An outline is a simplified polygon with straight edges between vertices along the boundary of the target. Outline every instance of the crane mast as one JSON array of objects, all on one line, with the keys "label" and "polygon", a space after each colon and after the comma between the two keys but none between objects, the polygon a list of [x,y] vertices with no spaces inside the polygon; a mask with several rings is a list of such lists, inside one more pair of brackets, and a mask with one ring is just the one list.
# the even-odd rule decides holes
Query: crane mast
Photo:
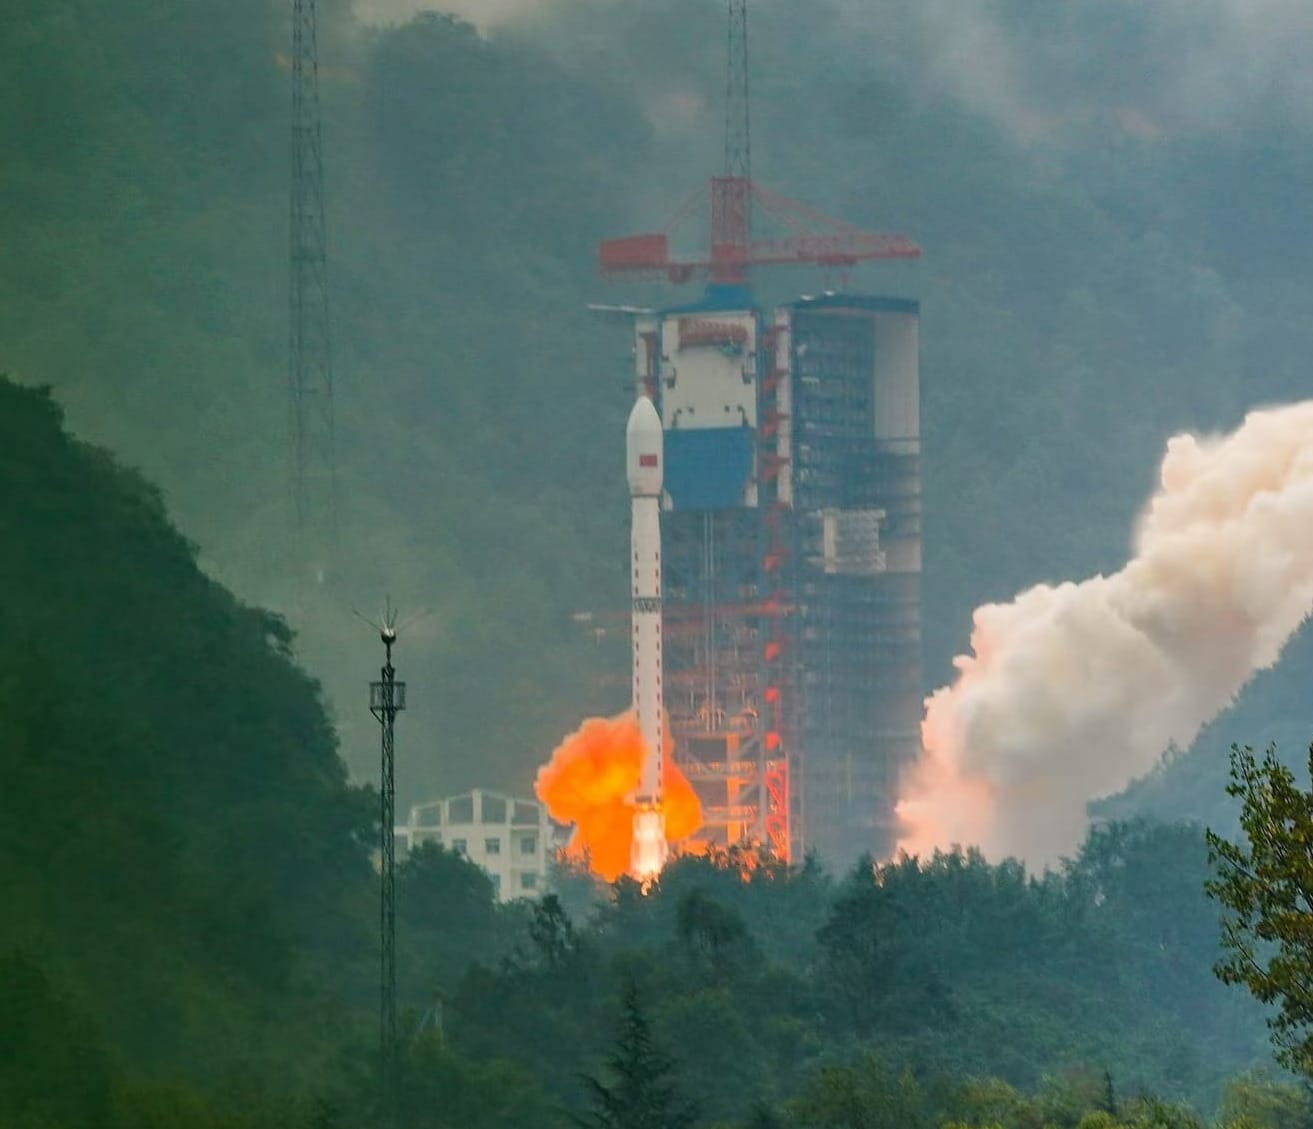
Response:
[{"label": "crane mast", "polygon": [[724,158],[723,175],[712,179],[711,259],[713,280],[720,282],[741,282],[751,242],[751,217],[752,197],[747,20],[747,0],[729,0],[728,7]]},{"label": "crane mast", "polygon": [[[723,284],[746,284],[751,267],[808,263],[844,271],[863,260],[920,258],[920,247],[902,234],[868,232],[763,188],[752,180],[749,99],[747,0],[727,0],[728,11],[724,158],[722,174],[711,177],[707,187],[680,206],[678,214],[685,217],[710,201],[710,248],[694,257],[672,255],[670,233],[652,232],[602,241],[599,247],[599,268],[606,278],[664,278],[676,284],[700,278]],[[754,221],[768,218],[781,234],[765,239],[754,231]]]}]

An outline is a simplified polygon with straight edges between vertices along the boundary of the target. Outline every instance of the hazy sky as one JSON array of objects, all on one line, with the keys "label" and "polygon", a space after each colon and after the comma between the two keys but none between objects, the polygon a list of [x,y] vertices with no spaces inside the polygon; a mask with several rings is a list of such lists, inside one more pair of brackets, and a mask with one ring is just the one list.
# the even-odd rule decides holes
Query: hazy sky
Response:
[{"label": "hazy sky", "polygon": [[545,0],[442,0],[438,3],[421,0],[355,0],[355,11],[364,21],[385,23],[403,21],[420,11],[437,9],[459,15],[483,29],[515,16],[544,7]]},{"label": "hazy sky", "polygon": [[[1123,0],[1059,0],[1040,18],[1028,17],[1019,31],[1013,4],[1011,27],[999,16],[999,5],[975,0],[836,0],[857,42],[869,35],[873,57],[890,51],[906,60],[910,50],[929,82],[950,91],[1026,140],[1059,132],[1091,111],[1083,87],[1094,70],[1122,70],[1129,104],[1106,108],[1123,117],[1126,128],[1147,137],[1162,131],[1240,129],[1257,104],[1303,109],[1313,105],[1313,72],[1303,64],[1313,46],[1313,5],[1304,0],[1162,0],[1149,7]],[[485,30],[514,18],[561,6],[562,0],[355,0],[356,14],[370,22],[400,22],[422,10],[436,8],[459,15]],[[1100,41],[1120,28],[1134,27],[1139,50],[1127,55]]]},{"label": "hazy sky", "polygon": [[[1251,115],[1280,106],[1304,115],[1313,103],[1313,76],[1305,62],[1313,43],[1313,5],[1303,0],[1161,0],[1150,6],[1123,0],[1058,0],[1022,19],[1020,3],[989,4],[975,0],[919,0],[905,6],[893,0],[838,0],[856,42],[868,38],[874,58],[889,52],[915,59],[924,78],[1005,125],[1023,139],[1054,134],[1098,108],[1089,103],[1090,89],[1122,87],[1128,104],[1104,108],[1131,115],[1126,127],[1146,135],[1182,129],[1210,131],[1242,128]],[[897,17],[899,42],[890,42],[891,15]]]}]

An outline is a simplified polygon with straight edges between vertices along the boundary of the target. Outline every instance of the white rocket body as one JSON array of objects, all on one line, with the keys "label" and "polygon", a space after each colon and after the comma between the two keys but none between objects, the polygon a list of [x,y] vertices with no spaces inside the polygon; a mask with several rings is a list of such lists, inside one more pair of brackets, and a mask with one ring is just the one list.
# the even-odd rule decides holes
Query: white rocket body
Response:
[{"label": "white rocket body", "polygon": [[651,400],[642,395],[633,406],[626,429],[627,473],[631,497],[631,538],[633,705],[645,749],[636,796],[630,873],[643,882],[655,877],[666,863],[667,853],[663,799],[663,760],[664,738],[661,631],[662,625],[660,508],[663,485],[663,433],[661,421]]}]

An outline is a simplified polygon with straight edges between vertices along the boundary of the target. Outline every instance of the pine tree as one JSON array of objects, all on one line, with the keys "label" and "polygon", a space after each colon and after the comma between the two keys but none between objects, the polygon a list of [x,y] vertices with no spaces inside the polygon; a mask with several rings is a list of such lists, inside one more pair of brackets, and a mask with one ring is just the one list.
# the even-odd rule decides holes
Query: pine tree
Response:
[{"label": "pine tree", "polygon": [[583,1080],[590,1094],[593,1108],[587,1116],[574,1119],[584,1129],[689,1129],[696,1123],[696,1112],[672,1080],[674,1063],[656,1044],[638,998],[636,986],[629,981],[622,996],[623,1011],[615,1047],[606,1062],[614,1084],[608,1085],[591,1076],[584,1076]]}]

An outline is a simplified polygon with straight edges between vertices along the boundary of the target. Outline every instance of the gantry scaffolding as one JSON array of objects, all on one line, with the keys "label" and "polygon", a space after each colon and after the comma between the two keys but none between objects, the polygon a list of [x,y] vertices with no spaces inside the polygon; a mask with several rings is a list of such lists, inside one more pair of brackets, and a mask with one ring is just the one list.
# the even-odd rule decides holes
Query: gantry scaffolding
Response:
[{"label": "gantry scaffolding", "polygon": [[795,303],[789,310],[793,454],[791,459],[795,553],[792,573],[798,610],[796,659],[799,676],[798,742],[805,753],[800,766],[808,812],[808,844],[829,858],[850,857],[856,846],[884,856],[893,849],[896,833],[893,819],[899,775],[918,753],[921,704],[920,568],[921,560],[921,503],[917,357],[918,307],[912,302],[866,296],[837,295]]},{"label": "gantry scaffolding", "polygon": [[665,685],[676,759],[703,800],[704,824],[693,849],[753,843],[786,860],[813,849],[838,865],[865,851],[884,855],[894,846],[893,810],[898,774],[917,752],[920,709],[920,518],[918,309],[915,302],[858,295],[829,295],[781,306],[768,321],[746,301],[743,288],[712,288],[702,303],[660,312],[636,324],[637,387],[656,398],[666,430],[666,512],[663,517]]},{"label": "gantry scaffolding", "polygon": [[700,796],[704,820],[698,840],[705,847],[721,848],[743,843],[760,846],[786,861],[790,856],[788,776],[780,734],[772,728],[778,696],[772,667],[778,654],[768,653],[778,610],[765,598],[758,515],[750,509],[673,511],[663,523],[665,700],[678,763]]}]

